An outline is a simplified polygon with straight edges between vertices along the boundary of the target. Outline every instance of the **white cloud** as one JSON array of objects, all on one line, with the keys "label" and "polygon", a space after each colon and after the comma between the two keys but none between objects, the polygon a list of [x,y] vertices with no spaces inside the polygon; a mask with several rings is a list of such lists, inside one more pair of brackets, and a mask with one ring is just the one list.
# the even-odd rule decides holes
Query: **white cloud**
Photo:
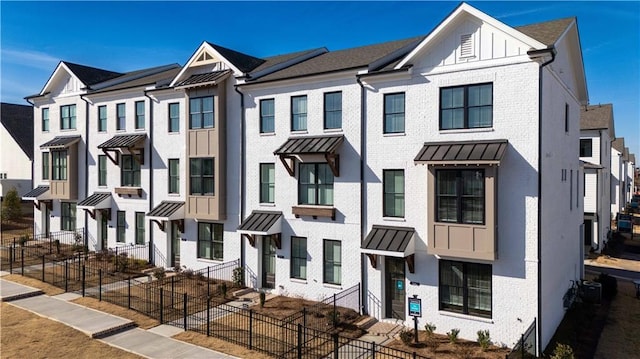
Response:
[{"label": "white cloud", "polygon": [[1,48],[2,63],[7,63],[14,64],[43,70],[52,71],[59,62],[58,58],[42,52],[26,50]]},{"label": "white cloud", "polygon": [[518,10],[507,13],[500,14],[496,16],[494,17],[498,19],[503,19],[513,17],[544,12],[554,8],[556,6],[547,6],[545,7],[534,8],[528,9]]}]

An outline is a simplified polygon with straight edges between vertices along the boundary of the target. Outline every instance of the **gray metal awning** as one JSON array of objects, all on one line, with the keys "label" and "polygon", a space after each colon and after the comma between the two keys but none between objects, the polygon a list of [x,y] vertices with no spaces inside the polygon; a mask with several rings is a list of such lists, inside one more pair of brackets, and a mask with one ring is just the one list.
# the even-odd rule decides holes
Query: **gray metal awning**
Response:
[{"label": "gray metal awning", "polygon": [[269,235],[279,233],[281,233],[281,227],[282,212],[278,211],[261,211],[255,210],[246,218],[238,228],[237,231],[242,234],[263,235]]},{"label": "gray metal awning", "polygon": [[40,144],[40,148],[66,148],[78,142],[82,137],[78,135],[76,136],[57,136],[41,145]]},{"label": "gray metal awning", "polygon": [[603,169],[604,167],[600,165],[585,161],[583,161],[581,160],[580,162],[584,169],[594,169],[598,170],[599,169]]},{"label": "gray metal awning", "polygon": [[48,186],[37,186],[37,187],[28,192],[22,196],[23,201],[24,200],[33,200],[31,201],[40,200],[45,200],[49,199],[50,192],[49,191],[50,187]]},{"label": "gray metal awning", "polygon": [[310,154],[325,154],[334,153],[338,147],[343,141],[344,137],[343,135],[329,135],[325,136],[316,136],[294,137],[290,138],[273,153],[276,155],[287,155]]},{"label": "gray metal awning", "polygon": [[195,74],[184,80],[175,85],[175,88],[180,88],[197,86],[216,85],[227,78],[231,74],[231,70],[223,70],[221,71],[216,71],[200,74]]},{"label": "gray metal awning", "polygon": [[146,215],[149,219],[161,221],[169,221],[183,219],[185,218],[184,210],[184,206],[185,202],[179,201],[163,201],[155,207],[148,213]]},{"label": "gray metal awning", "polygon": [[130,148],[135,146],[142,142],[146,139],[146,134],[122,134],[120,135],[116,135],[110,139],[101,144],[97,146],[100,149],[109,149],[126,148]]},{"label": "gray metal awning", "polygon": [[363,242],[361,248],[361,252],[371,254],[395,257],[407,257],[415,252],[414,239],[415,229],[410,227],[394,227],[388,226],[374,225]]},{"label": "gray metal awning", "polygon": [[415,158],[414,162],[422,162],[430,164],[499,164],[505,154],[508,144],[508,140],[492,140],[488,141],[466,141],[426,143]]},{"label": "gray metal awning", "polygon": [[110,209],[111,207],[112,197],[111,193],[97,192],[91,195],[78,203],[77,206],[78,209],[85,209],[89,210],[102,209]]}]

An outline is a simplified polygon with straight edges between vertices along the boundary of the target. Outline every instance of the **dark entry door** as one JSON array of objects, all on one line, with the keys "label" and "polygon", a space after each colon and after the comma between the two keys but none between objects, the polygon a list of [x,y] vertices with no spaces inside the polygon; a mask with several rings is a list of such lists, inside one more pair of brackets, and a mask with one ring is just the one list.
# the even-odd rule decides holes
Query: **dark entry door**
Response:
[{"label": "dark entry door", "polygon": [[49,237],[50,233],[50,212],[49,208],[45,202],[44,206],[40,205],[43,209],[42,213],[43,219],[42,224],[43,222],[42,230],[42,234],[43,234],[47,237]]},{"label": "dark entry door", "polygon": [[404,260],[405,259],[385,256],[385,286],[386,290],[385,301],[386,318],[405,319],[406,296],[405,291],[405,265]]},{"label": "dark entry door", "polygon": [[276,252],[276,248],[274,240],[269,236],[263,236],[262,239],[262,286],[265,288],[275,288],[275,270]]},{"label": "dark entry door", "polygon": [[107,248],[108,242],[108,238],[107,234],[108,232],[108,218],[105,212],[102,212],[100,218],[101,216],[100,223],[100,242],[101,250],[106,250]]},{"label": "dark entry door", "polygon": [[592,235],[593,225],[592,220],[584,220],[584,245],[587,246],[592,246],[593,241],[592,240]]},{"label": "dark entry door", "polygon": [[171,222],[171,267],[180,267],[180,232],[178,224],[175,222]]}]

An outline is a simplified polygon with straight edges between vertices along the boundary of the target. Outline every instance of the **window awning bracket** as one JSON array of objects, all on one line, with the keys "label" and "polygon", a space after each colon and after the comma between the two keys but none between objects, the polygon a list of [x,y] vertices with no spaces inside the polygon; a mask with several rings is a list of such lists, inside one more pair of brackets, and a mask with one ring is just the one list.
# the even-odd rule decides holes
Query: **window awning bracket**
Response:
[{"label": "window awning bracket", "polygon": [[246,238],[249,242],[251,246],[255,248],[255,235],[244,233],[241,235]]},{"label": "window awning bracket", "polygon": [[413,254],[411,254],[407,256],[406,255],[405,260],[407,265],[410,273],[415,273],[415,255]]},{"label": "window awning bracket", "polygon": [[176,220],[172,220],[172,222],[176,224],[178,228],[178,230],[182,233],[184,233],[184,219],[178,219]]},{"label": "window awning bracket", "polygon": [[91,218],[95,220],[95,210],[96,209],[92,210],[86,208],[83,208],[84,211],[89,214]]},{"label": "window awning bracket", "polygon": [[143,158],[141,149],[132,147],[127,147],[128,152],[132,154],[132,158],[140,165],[144,165],[144,158]]},{"label": "window awning bracket", "polygon": [[52,208],[52,201],[43,200],[37,201],[39,200],[34,200],[33,203],[34,207],[39,210],[41,210],[41,204],[44,204],[51,212]]},{"label": "window awning bracket", "polygon": [[110,208],[106,208],[108,209],[101,209],[101,215],[109,220],[111,220],[111,214],[112,212]]},{"label": "window awning bracket", "polygon": [[282,162],[290,176],[293,177],[295,176],[295,158],[294,156],[280,155],[279,157],[281,162]]},{"label": "window awning bracket", "polygon": [[372,268],[376,269],[377,267],[377,261],[378,255],[370,253],[365,253],[369,259],[370,263]]},{"label": "window awning bracket", "polygon": [[151,219],[150,221],[157,224],[160,230],[164,232],[165,230],[165,221],[155,220],[157,219]]},{"label": "window awning bracket", "polygon": [[332,172],[335,177],[339,177],[339,155],[334,153],[325,153],[325,157],[326,161]]},{"label": "window awning bracket", "polygon": [[[102,150],[105,155],[109,158],[111,162],[117,166],[119,165],[119,160],[118,151],[116,150],[105,148],[102,149]],[[114,154],[113,158],[112,155],[109,154],[110,151],[114,153]]]},{"label": "window awning bracket", "polygon": [[277,248],[281,250],[282,248],[281,233],[275,233],[277,234],[273,234],[271,237],[275,243]]}]

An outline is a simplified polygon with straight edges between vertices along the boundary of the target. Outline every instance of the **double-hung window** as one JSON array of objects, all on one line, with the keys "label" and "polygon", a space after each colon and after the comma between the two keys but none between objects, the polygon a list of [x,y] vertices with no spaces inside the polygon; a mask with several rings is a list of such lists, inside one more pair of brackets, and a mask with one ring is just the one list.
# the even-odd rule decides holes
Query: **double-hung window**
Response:
[{"label": "double-hung window", "polygon": [[57,180],[62,181],[67,180],[67,150],[57,150],[51,151],[52,163],[52,180]]},{"label": "double-hung window", "polygon": [[135,103],[135,129],[144,129],[145,125],[145,102],[143,101],[138,101],[136,102]]},{"label": "double-hung window", "polygon": [[190,158],[190,195],[197,195],[214,196],[214,158]]},{"label": "double-hung window", "polygon": [[116,237],[116,241],[120,243],[125,243],[126,239],[125,235],[126,233],[126,212],[124,211],[117,211],[117,224]]},{"label": "double-hung window", "polygon": [[167,106],[169,106],[169,125],[168,132],[179,132],[180,107],[179,103],[171,103]]},{"label": "double-hung window", "polygon": [[260,163],[260,203],[274,203],[275,191],[275,165],[272,163]]},{"label": "double-hung window", "polygon": [[74,231],[76,228],[76,203],[68,202],[61,202],[61,230]]},{"label": "double-hung window", "polygon": [[[134,155],[121,155],[121,186],[130,187],[139,187],[141,183],[141,169],[140,164],[134,157]],[[142,157],[142,154],[139,156]]]},{"label": "double-hung window", "polygon": [[462,86],[443,88],[440,89],[440,130],[459,129],[482,128],[492,127],[493,102],[492,89],[493,84],[483,84]]},{"label": "double-hung window", "polygon": [[120,103],[116,105],[116,130],[125,130],[126,128],[126,108],[125,103]]},{"label": "double-hung window", "polygon": [[144,244],[145,242],[145,213],[143,212],[135,212],[135,224],[136,228],[135,237],[135,243],[138,244]]},{"label": "double-hung window", "polygon": [[260,133],[271,133],[275,132],[275,114],[274,99],[265,99],[260,101]]},{"label": "double-hung window", "polygon": [[307,279],[307,238],[303,237],[299,237],[291,236],[291,264],[290,277],[298,279]]},{"label": "double-hung window", "polygon": [[50,167],[50,161],[49,157],[50,153],[48,152],[43,152],[42,155],[42,178],[43,180],[47,180],[49,179]]},{"label": "double-hung window", "polygon": [[327,163],[301,163],[299,166],[299,179],[298,204],[317,205],[333,205],[333,193],[334,175]]},{"label": "double-hung window", "polygon": [[324,94],[324,129],[340,129],[342,126],[342,92],[332,92]]},{"label": "double-hung window", "polygon": [[592,155],[592,139],[588,138],[590,139],[580,139],[580,147],[579,156],[582,157],[591,157]]},{"label": "double-hung window", "polygon": [[107,156],[105,155],[98,155],[98,186],[106,186],[107,184]]},{"label": "double-hung window", "polygon": [[49,108],[43,108],[42,111],[42,131],[45,132],[49,131]]},{"label": "double-hung window", "polygon": [[76,105],[66,105],[60,107],[60,125],[62,130],[71,129],[76,129]]},{"label": "double-hung window", "polygon": [[223,224],[198,222],[198,252],[197,254],[198,258],[217,260],[223,260]]},{"label": "double-hung window", "polygon": [[190,129],[214,128],[214,104],[213,97],[207,97],[191,98],[189,102],[189,112],[190,116],[189,123]]},{"label": "double-hung window", "polygon": [[384,94],[384,133],[404,133],[405,129],[405,93],[396,93],[392,94]]},{"label": "double-hung window", "polygon": [[384,217],[404,217],[404,200],[405,196],[404,175],[404,170],[383,170],[383,187],[384,195],[383,199]]},{"label": "double-hung window", "polygon": [[297,96],[291,97],[291,131],[307,131],[307,95],[302,96]]},{"label": "double-hung window", "polygon": [[439,271],[439,294],[440,310],[457,312],[472,315],[484,317],[491,317],[492,313],[492,270],[491,265],[444,260],[440,260]]},{"label": "double-hung window", "polygon": [[168,159],[169,169],[169,184],[168,193],[173,194],[179,194],[179,159]]},{"label": "double-hung window", "polygon": [[323,274],[323,283],[341,285],[341,243],[340,241],[324,239],[323,262],[324,267]]},{"label": "double-hung window", "polygon": [[484,170],[480,169],[475,169],[471,170],[436,170],[436,222],[446,222],[472,224],[484,224],[485,206],[485,181]]},{"label": "double-hung window", "polygon": [[98,131],[101,132],[107,131],[107,107],[104,105],[98,107]]}]

